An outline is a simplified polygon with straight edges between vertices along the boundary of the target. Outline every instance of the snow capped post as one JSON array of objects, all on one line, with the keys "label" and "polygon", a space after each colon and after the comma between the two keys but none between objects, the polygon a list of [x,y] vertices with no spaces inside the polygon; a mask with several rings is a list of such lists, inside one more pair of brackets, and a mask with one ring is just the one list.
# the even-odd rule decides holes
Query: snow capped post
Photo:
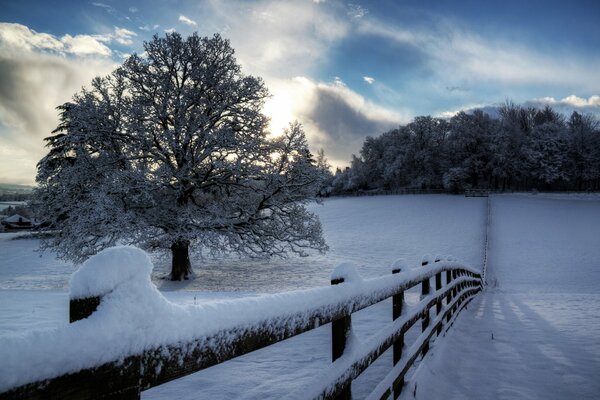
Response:
[{"label": "snow capped post", "polygon": [[99,296],[95,296],[93,297],[83,298],[77,299],[71,298],[69,304],[69,324],[86,318],[90,316],[96,310],[99,305],[101,300]]},{"label": "snow capped post", "polygon": [[[423,314],[422,321],[422,332],[426,331],[429,325],[430,317],[430,311],[427,307]],[[429,295],[430,291],[430,279],[424,279],[422,283],[421,298],[423,298],[428,295]],[[431,260],[431,255],[425,255],[422,260],[421,267],[426,267],[430,264]],[[423,357],[428,352],[429,348],[429,341],[427,340],[424,344],[422,353]]]},{"label": "snow capped post", "polygon": [[[347,340],[351,330],[351,314],[333,321],[331,325],[332,339],[332,362],[333,362],[342,356],[346,348]],[[331,285],[337,285],[346,282],[362,281],[355,267],[349,263],[341,263],[332,271],[331,278]],[[351,400],[351,385],[346,385],[343,389],[334,395],[334,398],[338,400]]]},{"label": "snow capped post", "polygon": [[[446,286],[450,286],[452,279],[452,273],[449,269],[446,272]],[[446,305],[449,305],[452,301],[453,296],[452,295],[453,291],[449,291],[446,297]],[[449,323],[453,312],[449,312],[446,317],[446,321]],[[448,256],[447,259],[449,261],[454,261],[454,259],[452,256]]]},{"label": "snow capped post", "polygon": [[[394,320],[398,319],[401,315],[404,301],[404,291],[401,291],[392,297],[393,307],[392,314]],[[393,365],[395,366],[400,360],[402,356],[402,352],[404,345],[404,335],[403,332],[393,344]],[[392,274],[397,274],[403,270],[408,270],[404,259],[398,259],[392,263]],[[401,391],[404,384],[404,376],[398,382],[394,389],[393,398],[396,399],[400,396]]]},{"label": "snow capped post", "polygon": [[[442,287],[442,272],[440,272],[435,275],[435,287],[436,291],[440,290]],[[440,315],[442,308],[442,299],[441,299],[436,302],[436,315]],[[439,324],[437,327],[436,333],[438,336],[441,334],[442,328],[442,324]],[[442,259],[442,257],[438,255],[435,259],[435,263],[439,263]]]},{"label": "snow capped post", "polygon": [[70,323],[89,317],[97,308],[100,304],[102,296],[109,294],[117,287],[129,282],[143,280],[148,280],[152,269],[152,264],[147,254],[140,249],[130,246],[120,246],[104,250],[85,261],[73,275],[70,282],[70,298],[69,317]]}]

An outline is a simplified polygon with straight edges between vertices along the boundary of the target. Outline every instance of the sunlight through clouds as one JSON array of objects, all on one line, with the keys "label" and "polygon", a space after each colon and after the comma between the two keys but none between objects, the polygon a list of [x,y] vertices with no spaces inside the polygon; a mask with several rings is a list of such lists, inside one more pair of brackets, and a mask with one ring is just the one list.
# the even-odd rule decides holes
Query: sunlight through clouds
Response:
[{"label": "sunlight through clouds", "polygon": [[[348,164],[351,154],[359,152],[364,137],[377,135],[418,115],[452,115],[458,110],[495,105],[509,98],[520,104],[550,104],[566,112],[574,109],[599,115],[598,95],[600,91],[600,56],[584,47],[597,48],[589,21],[581,21],[588,29],[573,43],[574,31],[563,32],[558,37],[571,37],[561,42],[547,31],[537,34],[537,23],[523,27],[524,37],[503,29],[496,31],[477,25],[481,20],[461,13],[461,4],[451,11],[441,3],[432,8],[410,2],[392,5],[376,2],[344,2],[337,0],[292,1],[260,0],[249,2],[242,0],[210,0],[198,3],[182,3],[175,7],[135,0],[125,5],[109,2],[84,3],[82,14],[72,9],[64,9],[65,17],[62,21],[41,21],[8,15],[7,21],[20,21],[24,23],[0,23],[0,60],[4,69],[12,71],[5,76],[0,108],[4,110],[1,129],[5,132],[14,129],[16,119],[24,119],[23,125],[45,126],[23,133],[23,137],[37,137],[36,145],[20,143],[40,154],[42,132],[50,132],[56,120],[55,107],[97,75],[108,72],[130,54],[143,52],[142,43],[153,35],[177,32],[187,35],[197,30],[202,37],[219,33],[229,40],[245,73],[263,78],[272,96],[266,103],[264,112],[271,118],[270,130],[276,135],[295,119],[304,124],[313,151],[323,147],[329,158]],[[32,69],[38,71],[75,71],[66,77],[60,72],[50,81],[23,78]],[[31,100],[39,109],[37,115],[25,110],[22,99],[36,92],[34,85],[39,85],[37,92],[51,94]],[[27,81],[21,94],[15,95],[7,77],[15,75],[15,82]],[[75,20],[86,20],[89,26],[74,24]],[[582,8],[572,4],[564,13]],[[15,2],[12,9],[24,8]],[[578,28],[566,21],[571,30]],[[58,2],[53,8],[65,7]],[[494,7],[482,4],[479,8]],[[13,138],[22,137],[11,132]]]}]

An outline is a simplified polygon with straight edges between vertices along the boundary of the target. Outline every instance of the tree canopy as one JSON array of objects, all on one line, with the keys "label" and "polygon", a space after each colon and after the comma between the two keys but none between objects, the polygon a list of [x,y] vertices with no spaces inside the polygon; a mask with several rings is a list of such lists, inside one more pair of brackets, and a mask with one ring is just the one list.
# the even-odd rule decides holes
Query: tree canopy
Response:
[{"label": "tree canopy", "polygon": [[364,190],[409,188],[430,189],[444,189],[457,192],[469,188],[517,189],[521,190],[534,188],[568,190],[600,189],[600,131],[598,121],[590,116],[573,112],[568,119],[547,106],[541,109],[520,106],[509,102],[499,107],[497,117],[493,117],[479,110],[468,112],[461,111],[449,119],[426,117],[417,117],[409,123],[375,137],[368,137],[363,144],[359,157],[354,156],[348,169],[344,171],[338,171],[331,181],[329,190],[332,194]]},{"label": "tree canopy", "polygon": [[228,40],[218,35],[208,38],[194,34],[185,38],[175,32],[145,42],[143,55],[132,55],[109,76],[94,78],[90,88],[77,93],[71,101],[60,106],[60,124],[46,141],[50,152],[39,162],[35,198],[38,214],[55,229],[56,234],[44,241],[43,246],[55,248],[63,258],[81,261],[104,248],[120,243],[136,244],[149,249],[171,249],[173,256],[172,279],[186,278],[190,271],[188,245],[210,252],[232,251],[249,255],[279,255],[289,252],[303,253],[307,249],[327,250],[318,218],[304,208],[322,186],[323,174],[310,153],[302,127],[295,122],[279,136],[268,136],[268,119],[261,111],[269,92],[261,79],[243,74]]}]

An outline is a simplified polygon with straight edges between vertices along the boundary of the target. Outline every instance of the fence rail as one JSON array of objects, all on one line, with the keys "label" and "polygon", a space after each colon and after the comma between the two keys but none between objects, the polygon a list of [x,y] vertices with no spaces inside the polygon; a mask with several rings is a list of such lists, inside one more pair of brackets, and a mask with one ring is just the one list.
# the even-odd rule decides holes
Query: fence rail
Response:
[{"label": "fence rail", "polygon": [[[396,399],[402,387],[404,375],[418,356],[427,352],[431,337],[442,332],[443,328],[482,287],[481,275],[477,271],[452,261],[437,260],[433,262],[424,262],[421,268],[403,271],[397,267],[390,276],[361,281],[357,286],[345,276],[337,277],[329,288],[325,288],[328,300],[302,310],[295,310],[251,324],[242,324],[205,336],[199,334],[197,339],[149,348],[138,354],[131,354],[101,365],[24,384],[0,393],[0,399],[26,399],[43,398],[82,399],[105,398],[138,399],[142,391],[267,346],[331,322],[332,336],[332,367],[319,374],[319,380],[297,396],[304,398],[349,399],[351,395],[351,382],[388,348],[394,346],[394,366],[391,373],[376,389],[372,396],[383,399],[393,395]],[[351,329],[351,317],[352,313],[391,297],[393,298],[393,308],[389,324],[358,349],[346,350],[346,339]],[[90,316],[103,298],[73,299],[70,310],[72,322]],[[422,333],[406,354],[402,354],[405,334],[418,320],[422,321]],[[406,310],[402,309],[404,291],[419,285],[422,293],[420,302]],[[435,279],[435,290],[430,292],[431,279]],[[431,310],[435,305],[435,318],[431,319]],[[304,292],[295,292],[294,296],[301,298]],[[323,376],[327,377],[327,384],[323,387]],[[31,343],[33,352],[36,344]]]}]

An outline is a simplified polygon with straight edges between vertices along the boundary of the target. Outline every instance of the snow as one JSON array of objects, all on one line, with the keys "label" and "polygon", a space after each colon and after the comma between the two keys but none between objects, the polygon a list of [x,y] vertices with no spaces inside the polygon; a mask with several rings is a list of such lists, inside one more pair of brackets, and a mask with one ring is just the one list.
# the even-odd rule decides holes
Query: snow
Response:
[{"label": "snow", "polygon": [[[217,259],[206,256],[192,259],[196,278],[183,283],[173,283],[162,278],[170,271],[170,258],[156,254],[151,256],[155,267],[152,277],[154,283],[163,291],[184,290],[199,291],[271,293],[329,285],[331,270],[342,262],[355,263],[361,276],[366,278],[390,274],[390,263],[397,258],[404,258],[408,265],[419,265],[424,253],[455,254],[463,263],[480,267],[483,257],[483,237],[485,229],[486,202],[481,198],[466,198],[462,196],[436,195],[405,195],[401,196],[380,196],[365,198],[328,198],[322,205],[314,204],[309,209],[319,215],[330,251],[324,255],[315,254],[305,257],[273,258],[269,260],[240,259],[234,256]],[[0,290],[36,290],[41,289],[69,291],[69,281],[77,266],[57,259],[52,252],[37,253],[38,241],[34,239],[11,240],[15,234],[2,233],[0,237]]]},{"label": "snow", "polygon": [[336,267],[334,269],[331,274],[331,281],[336,280],[343,279],[345,283],[356,283],[360,284],[363,281],[361,276],[359,274],[357,269],[355,265],[351,263],[345,262],[346,263],[341,263]]},{"label": "snow", "polygon": [[600,198],[596,196],[540,195],[492,196],[492,218],[488,272],[489,285],[483,296],[477,296],[448,332],[444,340],[437,341],[407,384],[402,399],[485,399],[536,399],[597,398],[600,388],[598,373],[600,369],[600,344],[597,333],[600,329],[600,314],[597,307],[600,302]]},{"label": "snow", "polygon": [[374,303],[377,298],[385,299],[394,293],[403,282],[419,281],[446,268],[472,268],[451,262],[438,263],[427,269],[412,270],[391,276],[371,279],[363,281],[352,265],[342,264],[334,271],[333,276],[349,278],[346,284],[206,304],[181,306],[168,301],[151,282],[152,263],[145,252],[133,247],[115,247],[101,252],[87,260],[73,276],[71,298],[76,298],[103,295],[99,308],[87,318],[54,330],[35,330],[22,335],[5,337],[0,348],[0,391],[16,386],[97,366],[166,345],[201,339],[204,346],[219,349],[238,337],[232,332],[239,331],[239,335],[254,329],[265,329],[276,335],[313,325],[315,316],[331,316],[344,309],[357,310]]},{"label": "snow", "polygon": [[4,222],[9,223],[20,223],[18,222],[26,223],[30,222],[30,220],[18,214],[14,214],[13,216],[8,217],[4,219]]},{"label": "snow", "polygon": [[[586,195],[537,195],[494,196],[488,272],[497,286],[491,285],[463,310],[444,338],[434,340],[424,362],[418,362],[418,372],[408,377],[404,395],[411,398],[416,384],[416,398],[593,398],[600,390],[593,374],[600,370],[600,345],[596,334],[600,329],[598,277],[600,254],[600,196]],[[353,263],[364,280],[391,275],[393,261],[403,257],[406,265],[401,271],[419,270],[423,254],[444,255],[448,262],[458,258],[471,265],[482,267],[487,199],[456,196],[416,195],[329,199],[310,208],[320,216],[331,251],[325,255],[266,260],[195,258],[196,279],[175,284],[159,278],[167,273],[169,261],[153,255],[152,282],[160,287],[165,307],[201,306],[205,309],[219,310],[234,299],[277,306],[281,300],[263,294],[329,285],[332,268],[345,261]],[[325,326],[142,393],[144,399],[194,398],[229,399],[277,399],[300,390],[331,364],[330,325]],[[36,239],[11,240],[15,234],[0,234],[0,348],[9,348],[7,338],[32,335],[31,330],[41,328],[59,330],[68,325],[68,282],[76,267],[55,259],[53,253],[36,254]],[[390,299],[352,314],[353,342],[365,343],[392,318]],[[391,353],[387,352],[353,382],[353,398],[365,398],[391,369]],[[405,293],[406,309],[419,301],[419,289]],[[406,334],[407,348],[420,333],[420,326]]]},{"label": "snow", "polygon": [[[399,258],[392,262],[391,267],[392,272],[399,270],[400,271],[407,270],[409,267],[405,259],[401,258]],[[453,261],[449,259],[448,259],[448,261]]]},{"label": "snow", "polygon": [[154,268],[151,259],[144,251],[132,246],[119,246],[103,250],[83,263],[79,269],[74,273],[70,282],[70,297],[74,299],[101,296],[109,293],[115,289],[120,285],[126,285],[136,281],[146,281]]}]

